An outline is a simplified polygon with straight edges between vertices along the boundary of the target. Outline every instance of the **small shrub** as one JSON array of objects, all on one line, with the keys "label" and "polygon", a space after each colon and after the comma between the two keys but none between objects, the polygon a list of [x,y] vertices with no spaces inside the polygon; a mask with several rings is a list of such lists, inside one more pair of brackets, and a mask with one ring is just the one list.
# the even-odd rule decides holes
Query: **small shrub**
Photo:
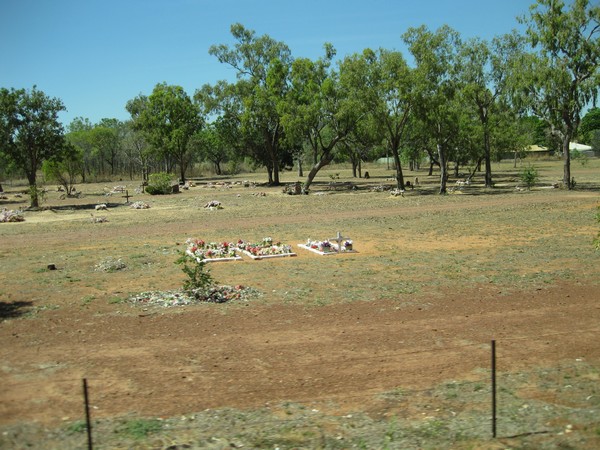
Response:
[{"label": "small shrub", "polygon": [[155,419],[136,419],[127,422],[120,427],[117,432],[128,436],[134,439],[142,439],[148,436],[148,435],[160,432],[162,429],[162,424],[159,420]]},{"label": "small shrub", "polygon": [[189,277],[184,283],[184,291],[192,291],[198,289],[203,289],[209,287],[215,283],[209,272],[205,268],[206,263],[197,261],[196,259],[184,252],[183,251],[175,263],[182,266],[182,271]]},{"label": "small shrub", "polygon": [[537,169],[533,165],[529,165],[521,171],[520,176],[521,181],[530,189],[539,179],[539,175]]},{"label": "small shrub", "polygon": [[172,193],[172,178],[170,174],[162,172],[149,175],[148,185],[146,188],[146,192],[152,195],[166,195]]},{"label": "small shrub", "polygon": [[67,435],[70,435],[82,433],[87,430],[87,425],[85,421],[81,420],[72,423],[67,426],[65,431]]}]

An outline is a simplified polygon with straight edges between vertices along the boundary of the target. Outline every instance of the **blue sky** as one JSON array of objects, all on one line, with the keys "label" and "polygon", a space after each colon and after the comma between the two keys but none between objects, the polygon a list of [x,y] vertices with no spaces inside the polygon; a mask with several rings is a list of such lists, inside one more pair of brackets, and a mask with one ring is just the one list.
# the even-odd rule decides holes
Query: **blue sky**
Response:
[{"label": "blue sky", "polygon": [[295,1],[257,0],[251,1],[229,0],[0,0],[0,87],[29,88],[35,85],[49,96],[61,98],[68,111],[60,116],[65,126],[80,115],[95,123],[106,117],[124,120],[129,118],[124,104],[141,93],[148,95],[157,83],[164,82],[181,86],[191,95],[204,84],[212,84],[221,79],[235,80],[235,72],[207,52],[212,44],[233,44],[229,25],[239,22],[259,35],[266,34],[287,44],[295,57],[319,58],[325,42],[332,42],[340,57],[371,48],[381,47],[403,51],[407,55],[400,36],[409,28],[424,24],[433,30],[446,23],[460,32],[463,38],[478,37],[489,39],[520,27],[515,17],[527,13],[531,0],[347,0]]}]

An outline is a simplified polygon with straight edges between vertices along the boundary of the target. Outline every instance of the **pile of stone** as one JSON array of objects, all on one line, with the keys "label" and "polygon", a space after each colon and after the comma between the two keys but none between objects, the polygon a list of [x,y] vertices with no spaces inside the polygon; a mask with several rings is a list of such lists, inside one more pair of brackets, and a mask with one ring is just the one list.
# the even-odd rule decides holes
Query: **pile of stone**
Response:
[{"label": "pile of stone", "polygon": [[174,307],[190,305],[208,302],[211,303],[224,303],[230,301],[246,301],[259,295],[259,292],[253,288],[240,286],[227,286],[223,285],[187,291],[183,290],[157,291],[144,292],[133,296],[128,299],[129,302],[140,306]]},{"label": "pile of stone", "polygon": [[0,213],[0,223],[5,222],[22,222],[25,220],[21,212],[12,210],[3,209]]}]

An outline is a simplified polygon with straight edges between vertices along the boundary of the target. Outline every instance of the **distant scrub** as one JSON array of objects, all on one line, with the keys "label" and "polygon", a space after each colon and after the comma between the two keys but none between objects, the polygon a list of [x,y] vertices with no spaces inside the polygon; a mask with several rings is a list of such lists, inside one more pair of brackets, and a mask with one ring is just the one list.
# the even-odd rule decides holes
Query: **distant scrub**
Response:
[{"label": "distant scrub", "polygon": [[164,195],[172,193],[172,179],[171,175],[167,173],[162,172],[149,175],[148,185],[146,188],[146,193],[153,195]]}]

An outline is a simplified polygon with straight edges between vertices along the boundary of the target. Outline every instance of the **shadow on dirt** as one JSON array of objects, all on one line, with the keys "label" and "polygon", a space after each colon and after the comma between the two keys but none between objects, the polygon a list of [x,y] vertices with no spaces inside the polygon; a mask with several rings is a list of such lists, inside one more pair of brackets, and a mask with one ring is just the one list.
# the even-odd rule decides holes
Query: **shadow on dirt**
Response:
[{"label": "shadow on dirt", "polygon": [[20,317],[22,315],[28,313],[28,308],[32,306],[34,302],[28,301],[15,301],[13,302],[0,302],[0,321],[12,318]]},{"label": "shadow on dirt", "polygon": [[[30,208],[25,209],[28,211],[42,211],[46,210],[51,211],[57,211],[80,210],[92,210],[96,211],[98,203],[91,203],[87,204],[73,204],[58,206],[55,205],[50,207]],[[124,207],[129,205],[122,203],[110,203],[106,202],[105,204],[107,209],[111,209],[119,207]],[[97,211],[102,212],[102,209]]]}]

